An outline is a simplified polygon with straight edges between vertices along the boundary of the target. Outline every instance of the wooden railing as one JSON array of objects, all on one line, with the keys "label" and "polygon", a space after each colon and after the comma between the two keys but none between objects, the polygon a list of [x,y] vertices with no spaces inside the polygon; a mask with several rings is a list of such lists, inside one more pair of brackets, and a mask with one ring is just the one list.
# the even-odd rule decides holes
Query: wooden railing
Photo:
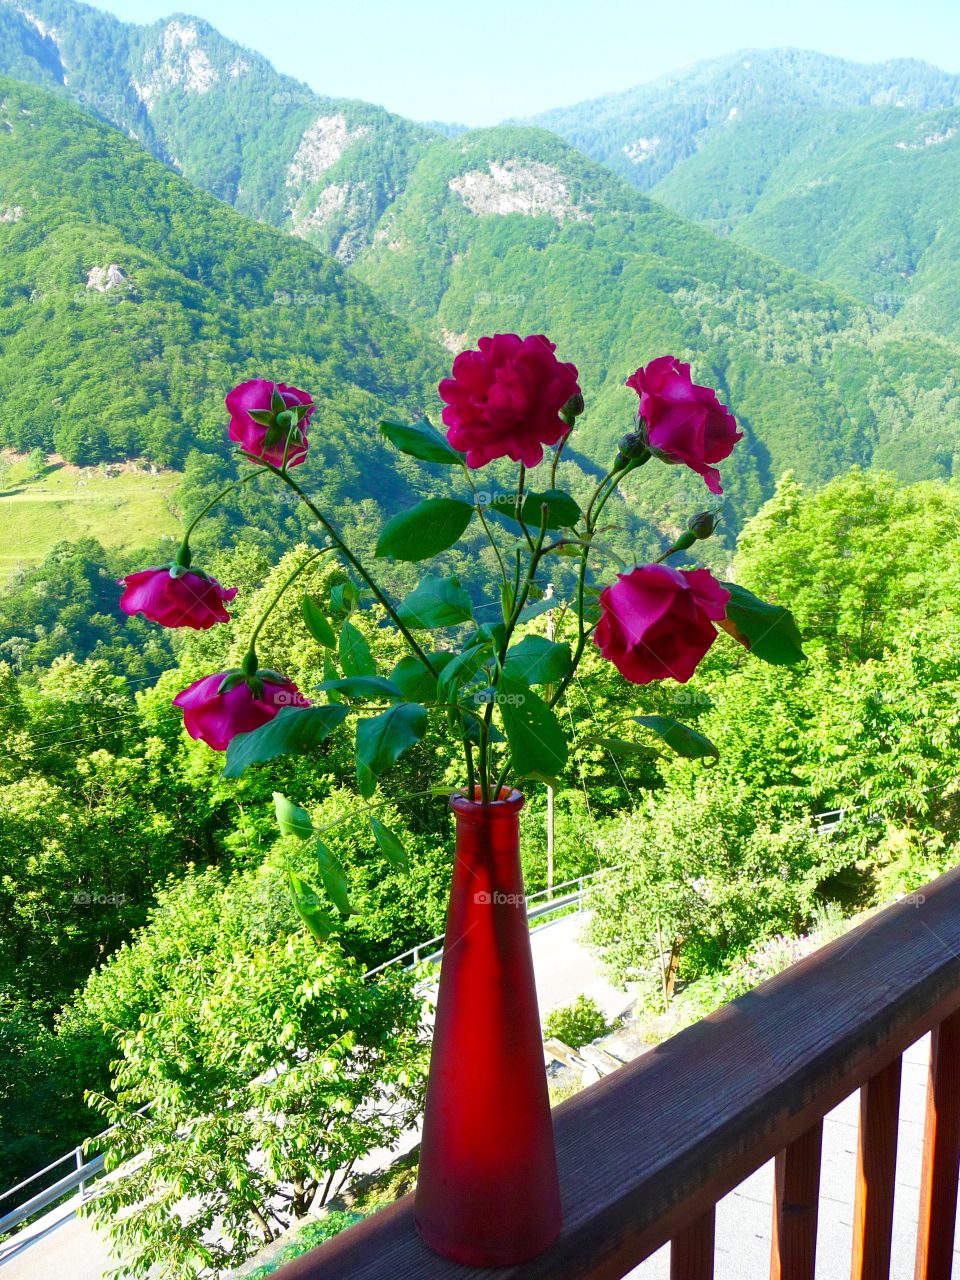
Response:
[{"label": "wooden railing", "polygon": [[836,1104],[860,1089],[860,1121],[852,1280],[888,1280],[902,1052],[928,1032],[933,1031],[915,1272],[917,1280],[950,1280],[960,1167],[960,872],[959,868],[881,914],[559,1106],[554,1114],[565,1214],[563,1233],[549,1251],[525,1265],[482,1273],[441,1260],[422,1247],[415,1233],[410,1196],[282,1268],[279,1280],[467,1280],[484,1275],[512,1280],[617,1280],[666,1243],[671,1241],[671,1280],[713,1280],[714,1227],[716,1202],[773,1157],[776,1162],[771,1280],[814,1280],[822,1119]]}]

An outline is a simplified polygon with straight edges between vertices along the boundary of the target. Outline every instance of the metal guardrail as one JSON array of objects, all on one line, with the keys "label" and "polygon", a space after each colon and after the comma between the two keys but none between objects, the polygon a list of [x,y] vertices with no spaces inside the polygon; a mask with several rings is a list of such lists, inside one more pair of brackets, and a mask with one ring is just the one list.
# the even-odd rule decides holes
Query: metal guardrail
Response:
[{"label": "metal guardrail", "polygon": [[[581,904],[585,885],[601,877],[620,870],[620,865],[590,873],[537,892],[526,897],[528,921],[534,921],[568,906]],[[391,958],[366,972],[365,977],[374,976],[398,963],[411,969],[422,963],[434,963],[442,957],[445,934],[440,934]],[[537,900],[542,898],[549,900],[534,906]],[[573,891],[562,894],[566,890]]]},{"label": "metal guardrail", "polygon": [[[23,1190],[68,1161],[74,1161],[75,1168],[42,1190],[35,1193],[0,1217],[0,1238],[32,1217],[62,1200],[73,1191],[77,1191],[79,1201],[85,1198],[87,1184],[103,1172],[105,1159],[102,1154],[85,1161],[82,1144],[0,1195],[0,1202]],[[582,907],[584,887],[599,877],[621,868],[615,867],[597,871],[537,892],[526,897],[528,920],[532,922],[571,906]],[[401,953],[367,972],[364,977],[372,977],[398,963],[412,969],[422,963],[434,963],[441,958],[444,938],[441,934]],[[112,1132],[111,1127],[86,1141],[92,1144]],[[144,1113],[151,1104],[146,1104],[139,1112]],[[0,1251],[0,1264],[4,1257]]]},{"label": "metal guardrail", "polygon": [[[0,1217],[0,1238],[31,1217],[61,1200],[75,1189],[80,1199],[85,1197],[86,1184],[104,1170],[104,1157],[100,1155],[86,1162],[83,1157],[83,1147],[79,1146],[0,1195],[1,1202],[71,1159],[75,1162],[75,1169]],[[527,896],[526,900],[528,920],[532,922],[572,905],[582,909],[583,888],[600,877],[621,870],[620,865],[599,870]],[[445,934],[441,934],[404,951],[368,971],[364,976],[373,977],[398,963],[412,969],[422,963],[435,963],[441,958]],[[848,809],[838,809],[812,815],[818,834],[833,832],[843,821]],[[90,1143],[108,1135],[112,1130],[108,1129],[86,1141]],[[146,1111],[151,1103],[139,1110]]]},{"label": "metal guardrail", "polygon": [[[85,1198],[87,1184],[103,1171],[105,1164],[105,1156],[100,1154],[87,1161],[84,1157],[83,1143],[14,1186],[0,1193],[0,1202],[23,1190],[64,1163],[73,1160],[76,1166],[73,1170],[56,1181],[17,1204],[0,1217],[0,1238],[30,1218],[63,1199],[72,1191],[76,1190],[81,1201]],[[111,1127],[85,1141],[91,1144],[109,1135],[116,1126]],[[144,1114],[153,1103],[149,1103],[138,1109],[137,1114]],[[0,1263],[4,1260],[0,1251]],[[4,1242],[0,1240],[1,1251]]]}]

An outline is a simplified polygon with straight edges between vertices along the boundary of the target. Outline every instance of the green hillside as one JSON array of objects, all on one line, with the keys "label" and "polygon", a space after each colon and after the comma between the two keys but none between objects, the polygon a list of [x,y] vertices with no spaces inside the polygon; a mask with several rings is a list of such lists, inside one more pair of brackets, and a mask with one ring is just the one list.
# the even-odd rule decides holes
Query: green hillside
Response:
[{"label": "green hillside", "polygon": [[[779,474],[791,467],[808,480],[820,481],[856,463],[880,462],[908,478],[953,474],[960,438],[956,349],[941,342],[901,336],[882,313],[711,235],[652,202],[551,134],[533,129],[504,128],[471,132],[431,147],[414,171],[405,193],[380,222],[373,245],[353,268],[398,309],[421,318],[453,349],[494,328],[547,332],[584,371],[589,410],[574,438],[591,457],[607,456],[636,406],[622,381],[638,364],[666,350],[692,360],[698,378],[716,386],[734,408],[748,436],[725,470],[735,511],[754,510]],[[644,491],[654,486],[660,519],[676,505],[698,500],[685,476],[664,468],[644,477]]]},{"label": "green hillside", "polygon": [[866,66],[799,50],[749,51],[701,64],[629,91],[540,115],[536,119],[684,216],[898,315],[904,328],[958,336],[960,327],[960,78],[910,60]]},{"label": "green hillside", "polygon": [[197,185],[255,217],[294,232],[346,262],[352,259],[386,206],[401,187],[419,145],[432,131],[363,102],[320,96],[300,81],[279,74],[262,56],[229,40],[203,20],[181,14],[147,25],[130,24],[74,0],[0,0],[0,72],[59,93],[120,128]]},{"label": "green hillside", "polygon": [[430,402],[442,355],[407,323],[388,314],[367,288],[302,242],[254,222],[195,189],[128,139],[62,100],[5,79],[0,81],[0,204],[10,215],[0,223],[0,448],[55,450],[75,465],[142,456],[163,467],[179,467],[193,450],[225,452],[224,390],[247,376],[271,375],[310,389],[319,404],[313,427],[315,472],[331,501],[374,494],[388,505],[403,498],[403,485],[373,426],[382,412],[413,412]]},{"label": "green hillside", "polygon": [[179,527],[176,511],[176,494],[180,479],[179,474],[121,467],[76,468],[54,463],[36,478],[17,480],[14,469],[0,483],[0,587],[11,575],[37,564],[58,542],[94,538],[106,548],[132,551],[175,536]]},{"label": "green hillside", "polygon": [[643,190],[650,191],[675,168],[726,135],[734,121],[753,112],[779,111],[778,128],[769,130],[765,142],[772,153],[784,155],[796,144],[797,134],[790,121],[801,123],[806,112],[832,109],[889,108],[922,112],[960,105],[960,77],[908,58],[869,66],[806,50],[784,48],[768,50],[749,49],[697,63],[630,89],[538,114],[527,122],[556,132]]}]

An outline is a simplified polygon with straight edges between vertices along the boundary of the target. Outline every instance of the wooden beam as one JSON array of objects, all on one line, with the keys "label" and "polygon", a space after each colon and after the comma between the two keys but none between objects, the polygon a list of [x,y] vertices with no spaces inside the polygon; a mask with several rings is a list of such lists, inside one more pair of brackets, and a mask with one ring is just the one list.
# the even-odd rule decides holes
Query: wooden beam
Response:
[{"label": "wooden beam", "polygon": [[960,1167],[960,1013],[955,1013],[934,1029],[931,1039],[931,1059],[927,1096],[915,1280],[951,1280],[953,1264]]},{"label": "wooden beam", "polygon": [[[615,1280],[708,1212],[725,1194],[807,1131],[834,1106],[898,1058],[907,1047],[960,1008],[960,871],[958,867],[924,888],[922,906],[915,899],[893,905],[765,983],[560,1105],[553,1113],[566,1221],[560,1238],[543,1256],[521,1266],[498,1270],[495,1280]],[[283,1267],[280,1280],[381,1280],[387,1258],[391,1280],[479,1280],[481,1275],[429,1255],[416,1236],[410,1197]]]},{"label": "wooden beam", "polygon": [[711,1209],[695,1222],[678,1234],[671,1243],[670,1264],[670,1280],[714,1280],[715,1242],[715,1209]]},{"label": "wooden beam", "polygon": [[890,1280],[892,1230],[902,1068],[902,1058],[897,1058],[861,1088],[851,1280]]},{"label": "wooden beam", "polygon": [[816,1252],[822,1144],[822,1119],[776,1156],[770,1280],[815,1280]]}]

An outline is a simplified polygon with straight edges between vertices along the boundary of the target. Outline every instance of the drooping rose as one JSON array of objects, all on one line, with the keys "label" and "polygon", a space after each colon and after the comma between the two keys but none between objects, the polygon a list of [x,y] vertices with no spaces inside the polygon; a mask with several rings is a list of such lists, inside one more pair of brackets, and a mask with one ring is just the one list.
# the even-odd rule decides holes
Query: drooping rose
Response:
[{"label": "drooping rose", "polygon": [[309,706],[311,702],[303,696],[292,682],[277,683],[261,678],[262,692],[258,697],[243,678],[224,692],[219,692],[224,680],[239,673],[227,671],[200,678],[177,695],[172,703],[184,711],[184,726],[191,737],[204,741],[215,750],[225,751],[231,740],[238,734],[252,731],[271,720],[286,706]]},{"label": "drooping rose", "polygon": [[453,361],[452,376],[439,382],[439,395],[447,404],[441,413],[450,445],[466,454],[467,465],[474,469],[503,456],[532,467],[542,461],[544,445],[555,445],[571,428],[559,413],[572,397],[580,395],[576,366],[558,361],[554,354],[555,346],[543,335],[532,335],[522,339],[514,333],[479,338],[478,349],[461,352]]},{"label": "drooping rose", "polygon": [[139,612],[147,618],[167,628],[189,627],[195,629],[207,629],[219,622],[228,622],[230,617],[223,606],[237,595],[237,588],[224,588],[216,579],[194,570],[189,570],[173,575],[170,566],[140,570],[118,581],[124,588],[118,606],[131,617]]},{"label": "drooping rose", "polygon": [[595,641],[603,654],[627,680],[641,685],[667,677],[686,684],[718,635],[713,623],[723,620],[730,595],[706,569],[678,570],[663,564],[647,564],[622,575],[600,594],[601,618],[595,630]]},{"label": "drooping rose", "polygon": [[640,396],[639,413],[645,424],[648,447],[652,452],[669,462],[683,463],[704,478],[709,490],[717,495],[722,493],[719,471],[712,465],[728,457],[743,433],[738,431],[735,417],[720,403],[714,390],[692,383],[689,365],[671,356],[662,356],[636,371],[626,382]]},{"label": "drooping rose", "polygon": [[[277,406],[273,400],[274,392],[278,393],[284,407],[281,413],[297,406],[310,406],[294,427],[287,454],[287,466],[302,464],[307,454],[307,427],[314,408],[310,395],[296,388],[262,379],[253,379],[239,385],[226,394],[225,403],[230,415],[229,438],[240,444],[245,451],[278,467],[282,465],[290,425],[275,422]],[[252,414],[261,416],[270,415],[274,422],[258,421]]]}]

